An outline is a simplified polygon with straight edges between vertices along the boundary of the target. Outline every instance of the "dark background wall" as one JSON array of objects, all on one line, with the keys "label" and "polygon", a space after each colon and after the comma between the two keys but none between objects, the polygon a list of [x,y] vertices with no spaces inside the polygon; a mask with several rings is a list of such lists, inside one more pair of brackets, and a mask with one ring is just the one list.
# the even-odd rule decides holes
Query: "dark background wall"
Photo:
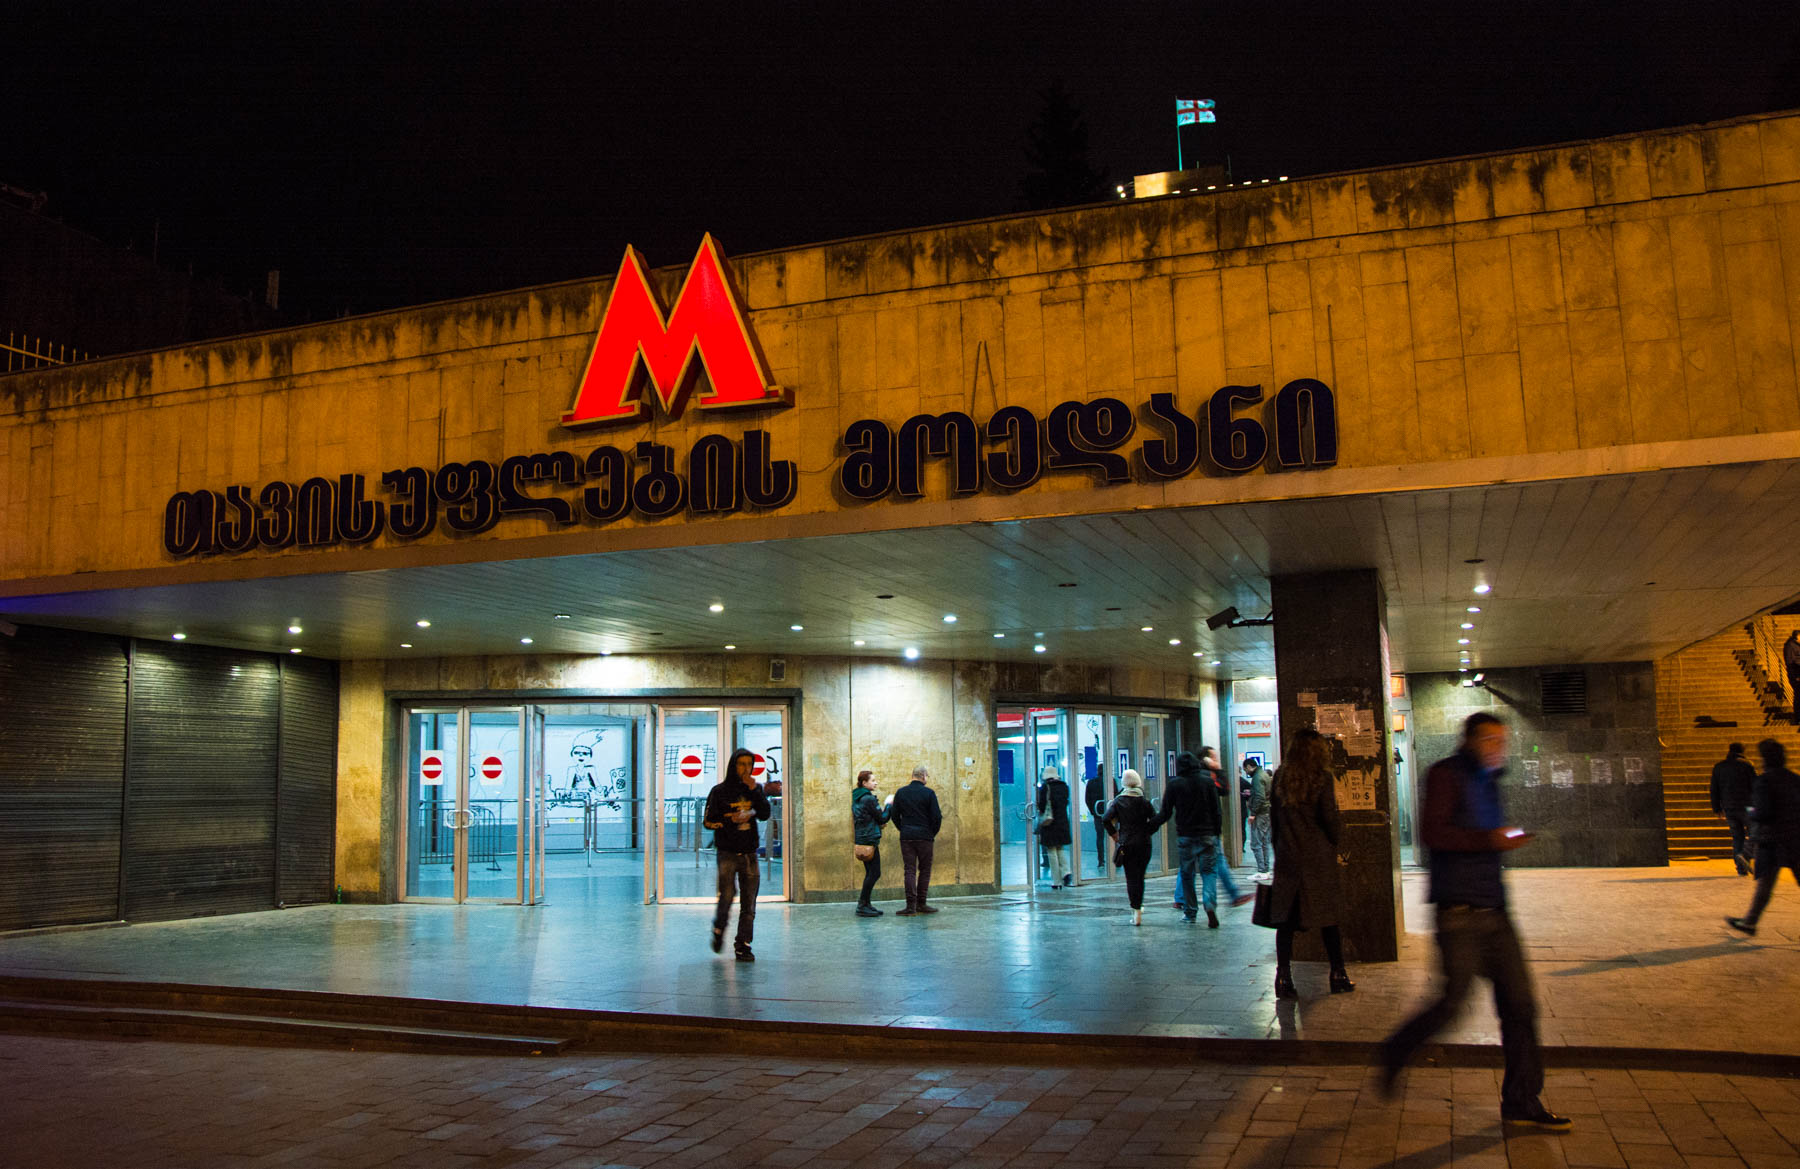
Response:
[{"label": "dark background wall", "polygon": [[[1412,744],[1421,784],[1429,763],[1455,752],[1463,719],[1476,710],[1487,710],[1506,720],[1512,731],[1511,761],[1501,781],[1509,820],[1538,835],[1531,845],[1508,855],[1508,865],[1520,867],[1667,865],[1663,789],[1657,737],[1654,668],[1647,661],[1485,671],[1485,686],[1463,687],[1460,674],[1410,675],[1414,726]],[[1585,713],[1546,714],[1539,685],[1545,673],[1576,672],[1586,677]],[[1627,760],[1641,762],[1641,782],[1628,780]]]},{"label": "dark background wall", "polygon": [[158,920],[253,910],[331,898],[334,848],[337,676],[334,662],[26,627],[0,639],[0,930],[115,920]]}]

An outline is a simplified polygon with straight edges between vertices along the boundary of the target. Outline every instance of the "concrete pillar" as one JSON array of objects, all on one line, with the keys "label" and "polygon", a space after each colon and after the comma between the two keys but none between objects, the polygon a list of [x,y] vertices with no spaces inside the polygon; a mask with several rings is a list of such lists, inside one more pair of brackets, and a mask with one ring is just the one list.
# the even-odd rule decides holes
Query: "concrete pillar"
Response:
[{"label": "concrete pillar", "polygon": [[[1338,740],[1334,748],[1338,800],[1345,824],[1339,847],[1349,864],[1341,870],[1346,914],[1340,923],[1347,957],[1350,961],[1392,961],[1398,958],[1399,938],[1404,929],[1388,708],[1389,669],[1384,597],[1375,570],[1359,569],[1275,577],[1271,580],[1279,723],[1284,741],[1299,729],[1310,726]],[[1317,960],[1323,955],[1315,930],[1296,938],[1296,957]]]}]

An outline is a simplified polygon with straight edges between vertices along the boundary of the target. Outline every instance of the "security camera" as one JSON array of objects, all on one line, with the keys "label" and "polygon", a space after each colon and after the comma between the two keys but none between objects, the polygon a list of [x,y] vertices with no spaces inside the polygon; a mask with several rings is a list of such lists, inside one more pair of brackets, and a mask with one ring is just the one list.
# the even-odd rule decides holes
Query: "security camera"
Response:
[{"label": "security camera", "polygon": [[1216,631],[1220,628],[1230,626],[1240,620],[1241,616],[1238,609],[1234,606],[1225,609],[1207,618],[1206,623],[1209,631]]}]

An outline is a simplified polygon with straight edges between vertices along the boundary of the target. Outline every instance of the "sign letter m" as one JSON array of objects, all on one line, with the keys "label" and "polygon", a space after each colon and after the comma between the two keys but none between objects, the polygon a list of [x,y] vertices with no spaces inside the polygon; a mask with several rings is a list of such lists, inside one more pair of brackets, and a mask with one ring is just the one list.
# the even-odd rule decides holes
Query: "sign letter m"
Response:
[{"label": "sign letter m", "polygon": [[571,410],[562,416],[562,425],[573,428],[631,421],[652,413],[642,391],[647,380],[667,417],[680,418],[697,377],[696,358],[706,371],[712,389],[696,402],[701,409],[787,404],[788,392],[774,385],[750,329],[715,241],[707,234],[687,274],[672,312],[666,313],[649,280],[641,255],[627,247]]}]

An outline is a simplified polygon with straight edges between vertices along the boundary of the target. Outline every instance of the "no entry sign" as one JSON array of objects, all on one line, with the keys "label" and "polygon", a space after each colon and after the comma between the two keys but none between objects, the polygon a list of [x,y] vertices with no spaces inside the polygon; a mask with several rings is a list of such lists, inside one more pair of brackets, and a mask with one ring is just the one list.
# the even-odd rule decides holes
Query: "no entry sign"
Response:
[{"label": "no entry sign", "polygon": [[445,767],[443,752],[429,751],[421,754],[420,767],[420,780],[422,786],[438,786],[442,784]]},{"label": "no entry sign", "polygon": [[692,779],[697,778],[702,772],[702,761],[698,755],[690,753],[681,757],[679,764],[679,771],[685,778]]},{"label": "no entry sign", "polygon": [[494,755],[488,755],[482,761],[480,767],[481,775],[488,780],[497,780],[503,775],[503,764],[501,759]]},{"label": "no entry sign", "polygon": [[753,778],[761,777],[765,773],[766,765],[765,757],[759,753],[753,753],[751,773]]}]

